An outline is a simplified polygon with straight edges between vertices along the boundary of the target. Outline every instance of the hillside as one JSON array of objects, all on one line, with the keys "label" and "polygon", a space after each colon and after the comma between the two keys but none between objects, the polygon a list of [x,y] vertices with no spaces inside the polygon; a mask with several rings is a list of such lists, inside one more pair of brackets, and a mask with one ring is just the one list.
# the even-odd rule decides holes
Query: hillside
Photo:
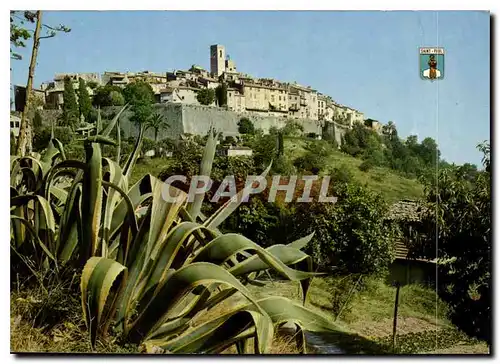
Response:
[{"label": "hillside", "polygon": [[[423,197],[423,187],[418,181],[405,178],[397,174],[393,171],[387,168],[376,167],[366,172],[361,171],[359,167],[362,161],[339,151],[334,151],[325,162],[325,175],[334,168],[345,169],[352,173],[353,177],[356,181],[366,185],[370,189],[375,192],[382,194],[388,202],[395,202],[402,199],[417,199]],[[294,160],[302,155],[306,152],[304,148],[306,141],[302,139],[295,138],[293,139],[285,139],[285,154]]]},{"label": "hillside", "polygon": [[[359,169],[362,161],[339,151],[334,151],[325,162],[325,175],[335,168],[344,169],[351,173],[355,181],[367,186],[371,190],[382,195],[390,203],[405,199],[417,199],[423,197],[423,187],[418,181],[402,177],[395,172],[387,168],[375,167],[365,173]],[[169,165],[170,158],[153,158],[139,161],[134,169],[131,179],[132,184],[139,180],[144,174],[149,173],[156,176],[165,168]],[[294,160],[303,155],[307,151],[303,148],[307,140],[296,138],[285,139],[285,155]]]}]

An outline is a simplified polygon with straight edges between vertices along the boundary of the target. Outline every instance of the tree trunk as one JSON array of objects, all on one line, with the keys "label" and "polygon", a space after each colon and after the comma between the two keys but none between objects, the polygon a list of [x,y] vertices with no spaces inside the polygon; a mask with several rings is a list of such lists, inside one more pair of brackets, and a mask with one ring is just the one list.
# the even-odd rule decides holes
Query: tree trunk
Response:
[{"label": "tree trunk", "polygon": [[40,39],[40,32],[42,23],[41,20],[42,11],[37,11],[37,21],[33,41],[33,47],[29,69],[29,73],[26,91],[26,100],[21,119],[20,129],[16,153],[17,155],[24,156],[32,152],[32,128],[31,121],[27,116],[30,109],[33,81],[35,70],[36,62]]}]

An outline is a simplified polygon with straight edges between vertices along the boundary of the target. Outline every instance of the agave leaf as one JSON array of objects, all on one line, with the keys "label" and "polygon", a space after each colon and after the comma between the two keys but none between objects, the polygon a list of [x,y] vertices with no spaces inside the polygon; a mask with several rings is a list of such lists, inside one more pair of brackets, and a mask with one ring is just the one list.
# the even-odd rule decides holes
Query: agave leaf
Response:
[{"label": "agave leaf", "polygon": [[244,310],[239,307],[230,312],[213,320],[198,326],[174,339],[167,341],[160,339],[145,341],[146,348],[154,346],[158,346],[170,352],[178,354],[183,353],[217,353],[222,351],[228,347],[245,338],[255,337],[256,345],[256,353],[267,353],[272,341],[274,330],[272,322],[268,316],[256,311],[250,309]]},{"label": "agave leaf", "polygon": [[59,202],[60,204],[64,204],[65,203],[67,199],[68,193],[65,189],[55,186],[51,186],[50,189],[50,195],[54,196]]},{"label": "agave leaf", "polygon": [[144,136],[145,129],[144,125],[140,127],[139,135],[136,141],[136,143],[132,152],[129,156],[126,163],[124,169],[123,167],[123,172],[126,177],[126,178],[130,178],[130,175],[135,165],[137,159],[140,154],[141,149]]},{"label": "agave leaf", "polygon": [[303,249],[309,242],[313,237],[315,233],[314,232],[310,234],[293,242],[287,245],[289,246],[289,247],[297,249]]},{"label": "agave leaf", "polygon": [[[177,266],[173,265],[176,260],[179,251],[187,239],[198,230],[206,230],[210,234],[211,232],[201,225],[190,222],[183,222],[172,229],[164,243],[160,241],[150,255],[146,265],[142,270],[138,278],[141,282],[135,288],[136,292],[133,299],[136,300],[138,296],[142,296],[138,306],[141,307],[148,302],[155,293],[156,288],[164,283],[174,271],[171,267],[175,269],[180,267],[185,261],[182,255]],[[144,296],[141,292],[145,292]]]},{"label": "agave leaf", "polygon": [[[104,309],[109,299],[109,293],[115,282],[120,276],[122,277],[119,292],[126,279],[127,271],[126,267],[112,260],[101,257],[91,257],[84,267],[81,279],[81,299],[84,316],[85,321],[90,333],[91,346],[94,347],[98,333],[106,333],[110,323],[109,317],[109,313],[114,311],[114,304],[117,301],[111,297],[112,303],[106,313]],[[117,297],[118,293],[114,296]]]},{"label": "agave leaf", "polygon": [[[235,196],[234,196],[225,203],[211,216],[204,222],[204,225],[211,229],[215,229],[227,219],[240,205],[243,201],[243,198],[249,194],[252,189],[252,184],[246,186]],[[270,170],[272,165],[272,161],[264,172],[260,176],[260,178],[264,178]]]},{"label": "agave leaf", "polygon": [[[138,230],[137,221],[135,216],[133,204],[125,192],[118,186],[116,184],[105,181],[101,181],[104,187],[111,187],[115,191],[122,197],[126,204],[128,208],[128,213],[127,217],[129,225],[132,234],[134,237]],[[108,252],[107,240],[105,241],[106,245],[105,248],[103,245],[103,252],[102,250],[103,255]],[[125,251],[125,255],[126,257],[127,248]],[[110,194],[108,192],[108,199]],[[104,246],[104,241],[103,244]]]},{"label": "agave leaf", "polygon": [[[216,150],[216,143],[215,132],[211,129],[209,132],[208,138],[203,154],[200,167],[200,176],[210,177]],[[187,210],[189,214],[195,221],[199,214],[201,209],[202,203],[206,194],[200,193],[194,196],[193,202],[188,204]]]},{"label": "agave leaf", "polygon": [[33,239],[42,249],[49,258],[54,261],[57,270],[57,262],[55,258],[48,248],[47,247],[41,240],[38,236],[38,235],[28,220],[19,216],[11,215],[11,219],[15,221],[18,221],[23,224],[27,231],[29,232]]},{"label": "agave leaf", "polygon": [[96,129],[96,135],[99,135],[100,131],[101,133],[102,124],[102,120],[100,107],[98,107],[97,112]]},{"label": "agave leaf", "polygon": [[[147,174],[127,191],[127,194],[131,201],[133,205],[135,210],[146,200],[152,196],[153,187],[159,180],[149,174]],[[114,210],[112,216],[110,228],[110,235],[113,236],[118,232],[128,212],[128,208],[126,203],[124,200],[120,200],[120,201]],[[126,179],[124,178],[124,184]]]},{"label": "agave leaf", "polygon": [[[102,248],[103,256],[107,256],[107,251],[110,243],[111,225],[114,212],[116,206],[120,200],[120,197],[125,198],[124,195],[129,200],[124,202],[127,204],[129,211],[131,206],[132,215],[134,210],[133,206],[125,193],[121,193],[114,188],[113,189],[109,189],[105,201],[103,224],[103,231]],[[108,165],[109,169],[107,173],[104,176],[104,180],[110,182],[115,186],[121,190],[127,190],[127,185],[126,180],[123,175],[120,166],[109,158],[103,158],[103,162]]]},{"label": "agave leaf", "polygon": [[271,268],[288,279],[293,280],[302,280],[317,275],[316,273],[298,271],[290,268],[278,258],[269,252],[245,237],[238,234],[226,234],[216,238],[202,249],[198,253],[192,260],[194,262],[204,261],[216,264],[221,264],[233,255],[241,251],[246,250],[254,251],[265,265],[255,265],[249,270],[249,264],[245,264],[246,260],[229,269],[229,272],[237,276],[255,271],[255,266],[259,270]]},{"label": "agave leaf", "polygon": [[282,324],[288,322],[293,322],[299,325],[303,330],[313,332],[342,332],[343,330],[329,319],[301,305],[296,303],[289,299],[282,297],[269,297],[257,300],[257,304],[270,316],[274,324]]},{"label": "agave leaf", "polygon": [[89,257],[97,255],[98,250],[99,228],[101,221],[101,216],[103,199],[102,182],[102,173],[101,152],[100,145],[96,143],[90,143],[86,142],[85,146],[86,156],[86,173],[84,173],[82,188],[82,212],[83,240],[80,246],[80,259],[86,261]]},{"label": "agave leaf", "polygon": [[53,139],[51,139],[48,144],[47,148],[40,158],[40,162],[42,165],[46,164],[51,165],[54,157],[58,155],[60,153],[58,149],[54,146]]},{"label": "agave leaf", "polygon": [[53,137],[52,141],[55,146],[59,152],[60,156],[62,160],[66,160],[66,157],[63,145],[58,139],[54,138]]},{"label": "agave leaf", "polygon": [[38,186],[38,181],[33,170],[33,169],[27,167],[23,167],[19,169],[22,173],[22,178],[20,182],[21,185],[25,185],[26,189],[31,192],[36,190]]},{"label": "agave leaf", "polygon": [[55,227],[55,221],[50,204],[45,198],[39,195],[22,195],[11,198],[11,207],[16,207],[26,205],[31,201],[35,200],[41,206],[47,227],[51,232],[55,233],[56,228]]},{"label": "agave leaf", "polygon": [[156,291],[150,302],[146,305],[132,325],[133,329],[130,336],[131,342],[138,342],[143,337],[155,332],[165,321],[168,316],[170,309],[183,297],[197,286],[216,283],[225,284],[236,288],[248,299],[252,302],[255,302],[247,289],[232,275],[224,269],[216,265],[209,263],[202,262],[191,264],[183,267],[170,276],[170,278],[162,285],[157,287]]},{"label": "agave leaf", "polygon": [[[121,115],[129,106],[129,104],[126,104],[116,115],[109,123],[105,129],[101,132],[101,135],[106,137],[110,135],[112,133],[111,132],[117,123]],[[100,111],[99,114],[97,115],[100,115]]]},{"label": "agave leaf", "polygon": [[96,135],[94,136],[90,136],[86,138],[86,142],[93,143],[95,143],[107,145],[116,146],[116,142],[112,139],[101,135]]},{"label": "agave leaf", "polygon": [[48,199],[50,195],[50,189],[54,180],[58,175],[62,174],[67,173],[66,169],[73,169],[75,168],[80,170],[78,175],[78,179],[83,176],[82,172],[86,170],[87,166],[86,164],[80,161],[72,160],[64,160],[51,168],[47,173],[44,179],[44,197]]}]

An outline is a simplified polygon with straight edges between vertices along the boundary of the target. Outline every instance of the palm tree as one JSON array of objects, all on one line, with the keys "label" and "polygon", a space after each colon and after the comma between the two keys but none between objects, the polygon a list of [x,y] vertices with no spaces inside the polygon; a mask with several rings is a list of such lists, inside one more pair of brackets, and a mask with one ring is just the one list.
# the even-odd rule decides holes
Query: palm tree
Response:
[{"label": "palm tree", "polygon": [[384,125],[382,129],[384,134],[389,136],[390,139],[392,139],[392,136],[396,134],[396,128],[395,124],[391,121],[390,121],[385,125]]},{"label": "palm tree", "polygon": [[154,129],[154,137],[156,143],[158,140],[158,134],[160,130],[166,129],[170,127],[167,122],[165,118],[162,114],[158,113],[154,113],[148,120],[147,122],[147,126],[148,130],[150,128]]}]

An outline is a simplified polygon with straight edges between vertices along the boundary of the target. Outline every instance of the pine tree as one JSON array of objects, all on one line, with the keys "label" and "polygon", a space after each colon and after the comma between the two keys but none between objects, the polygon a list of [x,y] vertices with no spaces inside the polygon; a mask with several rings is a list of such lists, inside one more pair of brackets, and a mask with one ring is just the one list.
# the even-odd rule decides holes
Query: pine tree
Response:
[{"label": "pine tree", "polygon": [[80,77],[79,82],[78,99],[80,116],[83,115],[86,121],[88,121],[92,106],[91,100],[88,92],[87,89],[85,81],[81,78]]},{"label": "pine tree", "polygon": [[74,88],[71,80],[67,75],[64,80],[64,90],[63,97],[64,101],[63,108],[63,116],[62,121],[64,126],[68,126],[73,128],[77,126],[78,122],[79,109]]}]

